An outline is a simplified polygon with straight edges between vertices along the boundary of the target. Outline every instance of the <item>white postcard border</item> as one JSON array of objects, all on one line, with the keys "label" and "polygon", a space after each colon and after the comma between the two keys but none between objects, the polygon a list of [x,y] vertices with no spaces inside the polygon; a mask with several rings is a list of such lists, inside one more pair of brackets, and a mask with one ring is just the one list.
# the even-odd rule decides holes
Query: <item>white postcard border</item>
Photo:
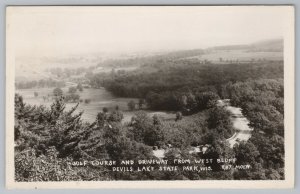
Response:
[{"label": "white postcard border", "polygon": [[[15,61],[13,28],[12,22],[15,14],[23,9],[30,9],[30,6],[23,7],[21,6],[9,6],[6,10],[6,108],[6,187],[10,189],[63,189],[70,188],[83,189],[112,188],[116,189],[143,188],[153,189],[166,188],[208,188],[212,189],[221,188],[250,189],[257,188],[294,188],[295,158],[295,71],[295,19],[293,6],[269,6],[271,7],[281,9],[286,12],[286,25],[284,39],[284,102],[285,114],[284,118],[285,132],[285,180],[221,180],[177,181],[99,181],[45,182],[15,182],[14,177],[14,96],[15,88],[14,84],[15,72]],[[207,6],[207,9],[211,9],[223,7],[227,9],[233,9],[240,6]],[[170,6],[161,7],[166,10],[175,8]],[[73,7],[64,6],[60,6],[60,8],[68,9]],[[176,6],[177,9],[181,8],[185,10],[186,6]],[[49,9],[54,9],[56,6],[50,6]],[[130,9],[130,7],[122,6],[125,9]],[[44,9],[47,9],[47,6],[40,6]],[[257,6],[248,6],[252,9]],[[77,9],[81,6],[76,6]],[[89,7],[85,6],[85,9]],[[108,8],[109,6],[104,6]]]}]

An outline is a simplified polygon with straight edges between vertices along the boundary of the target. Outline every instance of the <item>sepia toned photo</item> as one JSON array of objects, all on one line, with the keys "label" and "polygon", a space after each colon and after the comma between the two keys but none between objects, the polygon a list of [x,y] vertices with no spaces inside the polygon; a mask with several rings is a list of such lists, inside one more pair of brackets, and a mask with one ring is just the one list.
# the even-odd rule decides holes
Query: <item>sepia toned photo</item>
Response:
[{"label": "sepia toned photo", "polygon": [[27,6],[8,6],[6,12],[6,178],[8,188],[292,188],[294,182],[294,6]]}]

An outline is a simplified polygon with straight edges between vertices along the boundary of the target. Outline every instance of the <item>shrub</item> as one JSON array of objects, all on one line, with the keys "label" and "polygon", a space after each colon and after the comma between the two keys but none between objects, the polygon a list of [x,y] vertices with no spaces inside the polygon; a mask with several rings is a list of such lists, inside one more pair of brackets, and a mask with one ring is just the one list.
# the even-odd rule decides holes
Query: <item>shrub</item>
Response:
[{"label": "shrub", "polygon": [[83,91],[83,87],[82,84],[79,83],[77,86],[77,88],[81,93]]},{"label": "shrub", "polygon": [[72,94],[72,93],[76,93],[77,89],[76,87],[70,87],[68,92]]},{"label": "shrub", "polygon": [[65,101],[68,102],[78,102],[80,98],[81,97],[77,94],[72,93],[70,94],[65,96]]},{"label": "shrub", "polygon": [[91,101],[91,99],[86,99],[84,100],[85,104],[89,104]]},{"label": "shrub", "polygon": [[128,102],[128,106],[129,110],[133,111],[134,110],[135,110],[136,103],[132,100]]},{"label": "shrub", "polygon": [[53,95],[57,97],[64,95],[63,94],[63,92],[61,88],[55,88],[53,91]]}]

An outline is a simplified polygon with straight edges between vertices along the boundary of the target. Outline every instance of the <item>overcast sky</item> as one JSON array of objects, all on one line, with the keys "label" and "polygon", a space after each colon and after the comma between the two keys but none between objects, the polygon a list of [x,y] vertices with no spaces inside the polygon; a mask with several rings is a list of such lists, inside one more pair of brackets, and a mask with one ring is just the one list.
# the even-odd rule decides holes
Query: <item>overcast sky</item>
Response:
[{"label": "overcast sky", "polygon": [[24,9],[18,8],[10,10],[8,20],[8,24],[15,43],[15,50],[17,55],[35,55],[48,56],[70,54],[80,54],[106,52],[138,52],[186,49],[202,48],[221,45],[246,44],[266,39],[281,38],[283,35],[286,22],[286,14],[285,10],[275,6],[271,7],[259,6],[261,7],[194,7],[153,7],[74,7],[70,8],[64,7],[28,7]]}]

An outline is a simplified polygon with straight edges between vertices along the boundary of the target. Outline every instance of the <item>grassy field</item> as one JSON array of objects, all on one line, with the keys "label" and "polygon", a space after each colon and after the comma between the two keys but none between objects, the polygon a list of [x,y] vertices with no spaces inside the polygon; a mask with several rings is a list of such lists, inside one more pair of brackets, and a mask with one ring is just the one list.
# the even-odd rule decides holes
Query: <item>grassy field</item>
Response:
[{"label": "grassy field", "polygon": [[[84,100],[80,103],[77,109],[77,112],[84,111],[82,117],[84,121],[92,122],[96,120],[96,115],[101,112],[104,107],[108,108],[110,110],[114,110],[116,106],[119,106],[119,109],[123,112],[124,116],[123,122],[130,122],[131,118],[137,111],[129,111],[127,105],[129,101],[133,100],[138,103],[138,99],[134,98],[120,98],[114,97],[111,93],[107,91],[103,88],[97,89],[88,88],[83,90],[83,92],[75,92],[80,95],[80,99]],[[43,97],[44,96],[52,95],[54,88],[37,88],[33,89],[24,89],[16,90],[16,93],[22,95],[25,103],[32,105],[43,105],[49,108],[53,101],[53,100],[50,96],[49,100],[44,100]],[[171,113],[161,112],[157,112],[145,110],[149,115],[149,116],[153,116],[155,114],[165,119],[175,119],[175,114]],[[67,110],[71,108],[77,104],[75,103],[67,103],[66,108]],[[68,91],[68,88],[66,87],[62,89],[65,95]],[[85,99],[89,99],[92,101],[89,103],[83,103]],[[34,97],[34,92],[38,92],[38,97]]]}]

